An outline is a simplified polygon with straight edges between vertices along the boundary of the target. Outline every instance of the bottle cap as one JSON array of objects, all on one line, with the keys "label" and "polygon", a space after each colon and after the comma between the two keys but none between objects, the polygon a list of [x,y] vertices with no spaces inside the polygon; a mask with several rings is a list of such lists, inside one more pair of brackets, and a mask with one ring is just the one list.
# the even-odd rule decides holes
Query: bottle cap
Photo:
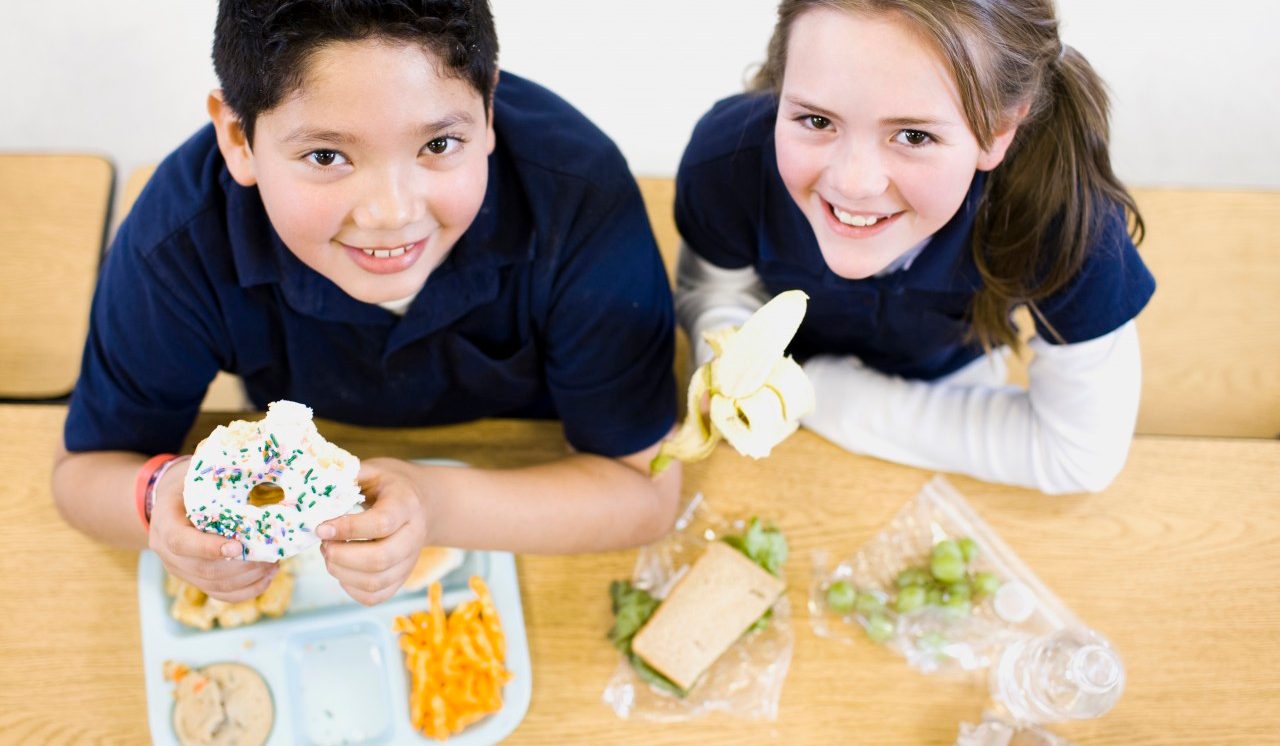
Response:
[{"label": "bottle cap", "polygon": [[1030,618],[1035,611],[1037,603],[1034,595],[1028,587],[1017,581],[1010,581],[1001,586],[997,591],[993,600],[993,607],[996,614],[1005,621],[1012,623],[1020,623]]},{"label": "bottle cap", "polygon": [[1104,693],[1116,687],[1120,682],[1122,674],[1122,667],[1117,655],[1110,648],[1097,644],[1082,646],[1072,657],[1070,667],[1073,675],[1081,689],[1093,693]]}]

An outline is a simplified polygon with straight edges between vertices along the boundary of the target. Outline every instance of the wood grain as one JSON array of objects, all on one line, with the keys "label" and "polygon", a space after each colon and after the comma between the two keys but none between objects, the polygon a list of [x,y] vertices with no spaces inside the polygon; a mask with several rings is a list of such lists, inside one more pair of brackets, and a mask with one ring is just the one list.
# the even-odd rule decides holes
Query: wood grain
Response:
[{"label": "wood grain", "polygon": [[87,327],[90,303],[96,280],[112,190],[112,165],[103,157],[87,155],[0,155],[0,398],[48,398],[68,394],[77,378]]},{"label": "wood grain", "polygon": [[1142,255],[1160,284],[1157,293],[1138,321],[1143,354],[1144,387],[1138,430],[1148,433],[1280,437],[1280,192],[1238,192],[1182,190],[1138,190],[1136,195],[1148,226],[1149,238],[1142,246]]},{"label": "wood grain", "polygon": [[[1056,497],[954,477],[952,482],[1051,588],[1087,622],[1110,636],[1126,662],[1129,685],[1117,709],[1103,719],[1055,729],[1082,744],[1257,744],[1280,734],[1280,677],[1271,663],[1280,655],[1280,609],[1273,599],[1280,557],[1280,443],[1273,441],[1139,436],[1123,475],[1099,495]],[[618,720],[599,697],[618,660],[603,636],[610,623],[606,584],[631,572],[634,551],[574,557],[520,557],[518,564],[533,664],[534,691],[531,709],[510,744],[844,743],[951,744],[960,722],[977,720],[986,698],[981,679],[943,680],[915,674],[901,659],[866,642],[846,645],[814,636],[804,606],[812,549],[848,554],[873,535],[930,478],[926,472],[847,454],[803,430],[763,462],[749,462],[721,446],[709,461],[687,469],[686,494],[702,490],[714,509],[727,515],[766,515],[782,525],[794,548],[787,570],[797,640],[777,723],[742,723],[718,717],[675,726]],[[65,416],[65,407],[0,405],[0,464],[8,478],[0,483],[0,575],[5,585],[0,604],[0,743],[140,743],[147,737],[136,590],[136,554],[98,546],[61,523],[48,493],[51,454]],[[488,420],[451,428],[374,430],[321,422],[322,432],[361,456],[446,457],[497,468],[551,460],[565,450],[558,424]],[[192,432],[201,436],[229,415],[205,414]]]}]

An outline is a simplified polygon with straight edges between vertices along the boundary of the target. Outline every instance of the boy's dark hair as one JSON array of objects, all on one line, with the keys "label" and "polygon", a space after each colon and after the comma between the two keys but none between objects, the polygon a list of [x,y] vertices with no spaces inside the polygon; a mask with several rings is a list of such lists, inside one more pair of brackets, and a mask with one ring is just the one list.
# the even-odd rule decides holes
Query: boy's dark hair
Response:
[{"label": "boy's dark hair", "polygon": [[321,47],[332,42],[384,39],[418,44],[437,56],[443,68],[441,72],[467,81],[484,99],[487,111],[496,78],[498,43],[488,0],[220,0],[215,30],[212,60],[227,104],[236,112],[251,143],[256,117],[276,106],[302,84],[308,58]]}]

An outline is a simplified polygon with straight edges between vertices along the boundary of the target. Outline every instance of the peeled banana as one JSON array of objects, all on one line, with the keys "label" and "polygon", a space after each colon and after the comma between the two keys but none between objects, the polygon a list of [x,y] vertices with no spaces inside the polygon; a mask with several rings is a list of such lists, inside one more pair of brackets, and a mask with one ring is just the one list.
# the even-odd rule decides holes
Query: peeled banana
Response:
[{"label": "peeled banana", "polygon": [[[800,418],[814,410],[814,391],[801,366],[783,353],[798,329],[806,311],[808,296],[798,289],[780,293],[752,315],[741,327],[728,327],[708,332],[704,336],[715,356],[694,372],[688,390],[686,419],[674,436],[664,442],[649,468],[654,476],[666,469],[673,458],[692,463],[708,456],[722,437],[740,453],[757,459],[767,457],[773,448],[797,429]],[[709,400],[709,412],[703,412],[704,398]]]}]

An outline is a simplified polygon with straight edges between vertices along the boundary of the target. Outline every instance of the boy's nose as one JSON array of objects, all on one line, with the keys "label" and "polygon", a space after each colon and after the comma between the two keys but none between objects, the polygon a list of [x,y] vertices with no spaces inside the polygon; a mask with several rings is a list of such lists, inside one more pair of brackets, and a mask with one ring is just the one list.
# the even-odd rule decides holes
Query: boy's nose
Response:
[{"label": "boy's nose", "polygon": [[827,169],[830,185],[844,198],[851,202],[880,195],[888,188],[889,180],[882,158],[875,147],[846,147],[840,158]]},{"label": "boy's nose", "polygon": [[425,196],[421,187],[410,174],[381,174],[371,180],[354,212],[353,218],[356,224],[362,228],[382,230],[394,230],[419,220],[425,204]]}]

